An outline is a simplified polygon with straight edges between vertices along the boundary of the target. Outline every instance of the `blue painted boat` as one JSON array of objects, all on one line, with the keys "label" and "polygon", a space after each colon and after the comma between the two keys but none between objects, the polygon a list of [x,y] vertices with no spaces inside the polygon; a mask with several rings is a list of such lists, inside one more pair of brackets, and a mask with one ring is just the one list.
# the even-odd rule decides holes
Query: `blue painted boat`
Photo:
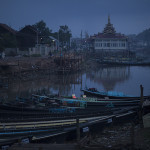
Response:
[{"label": "blue painted boat", "polygon": [[[99,91],[95,88],[89,88],[87,89],[88,88],[80,90],[83,91],[85,95],[93,97],[106,98],[106,97],[110,99],[136,99],[137,100],[141,98],[139,97],[133,96],[122,94],[124,93],[118,92],[111,92],[113,91],[105,92],[101,92]],[[150,95],[148,96],[144,96],[145,100],[147,97],[149,100],[150,96]]]}]

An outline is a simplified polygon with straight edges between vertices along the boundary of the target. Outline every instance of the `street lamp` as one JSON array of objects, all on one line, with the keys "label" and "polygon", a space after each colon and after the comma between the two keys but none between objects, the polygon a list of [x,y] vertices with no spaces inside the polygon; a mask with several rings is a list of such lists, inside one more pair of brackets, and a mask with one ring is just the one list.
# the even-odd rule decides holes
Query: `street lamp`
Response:
[{"label": "street lamp", "polygon": [[55,48],[54,47],[55,40],[54,39],[52,40],[53,44],[53,52]]},{"label": "street lamp", "polygon": [[43,38],[40,38],[40,44],[42,44]]}]

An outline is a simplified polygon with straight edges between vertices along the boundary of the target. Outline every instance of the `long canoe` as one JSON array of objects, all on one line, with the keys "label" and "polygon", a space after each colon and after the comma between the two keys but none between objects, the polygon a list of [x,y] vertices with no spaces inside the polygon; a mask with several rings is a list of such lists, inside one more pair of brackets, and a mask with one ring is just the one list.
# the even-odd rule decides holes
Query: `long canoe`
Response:
[{"label": "long canoe", "polygon": [[[93,97],[106,98],[106,97],[110,99],[136,99],[137,100],[141,98],[137,96],[124,95],[123,93],[113,92],[101,92],[97,90],[94,88],[90,88],[88,89],[81,89],[83,90],[80,90],[84,92],[84,96],[85,95]],[[144,99],[150,99],[150,95],[148,96],[144,96]]]}]

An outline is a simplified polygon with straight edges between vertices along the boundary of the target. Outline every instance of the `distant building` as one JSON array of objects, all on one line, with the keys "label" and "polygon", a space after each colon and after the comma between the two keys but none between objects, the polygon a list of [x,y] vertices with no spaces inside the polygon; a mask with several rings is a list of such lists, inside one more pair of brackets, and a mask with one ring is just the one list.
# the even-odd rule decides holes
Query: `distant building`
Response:
[{"label": "distant building", "polygon": [[5,24],[0,23],[0,36],[3,34],[7,34],[8,33],[15,36],[17,32],[18,31],[16,31],[7,25]]},{"label": "distant building", "polygon": [[[6,54],[7,55],[10,55],[15,56],[17,53],[16,46],[17,48],[17,42],[16,37],[17,31],[16,31],[7,25],[2,23],[0,23],[0,52],[2,52],[0,55],[0,57],[4,58]],[[9,49],[7,52],[6,48]]]},{"label": "distant building", "polygon": [[71,41],[71,48],[78,51],[81,50],[85,50],[83,49],[88,50],[89,48],[89,43],[90,45],[89,40],[89,38],[81,38],[83,39],[79,38],[72,38]]},{"label": "distant building", "polygon": [[95,51],[123,51],[128,49],[128,38],[124,35],[120,33],[116,33],[115,28],[114,29],[113,24],[111,24],[110,20],[110,16],[108,16],[108,22],[105,27],[102,33],[95,34],[95,35],[90,37],[91,41],[93,42],[93,46]]},{"label": "distant building", "polygon": [[21,48],[25,48],[34,47],[35,45],[36,44],[37,44],[38,37],[38,33],[36,29],[32,26],[30,25],[28,25],[26,26],[19,31],[18,30],[17,35],[18,47]]},{"label": "distant building", "polygon": [[53,47],[49,47],[48,45],[44,44],[37,44],[39,45],[35,45],[35,47],[33,47],[29,48],[29,49],[28,53],[29,51],[28,55],[35,55],[48,56],[50,53],[51,52],[53,51]]},{"label": "distant building", "polygon": [[71,38],[71,48],[75,50],[80,50],[82,46],[80,45],[82,45],[82,41],[81,38]]},{"label": "distant building", "polygon": [[[46,43],[45,44],[42,40],[44,37],[40,35],[34,27],[30,25],[28,25],[23,28],[19,31],[16,31],[7,25],[5,24],[0,23],[0,48],[4,45],[4,49],[2,50],[0,49],[0,51],[4,51],[5,53],[0,53],[0,57],[4,58],[5,56],[4,54],[7,56],[26,55],[39,55],[44,56],[48,55],[52,52],[58,50],[58,40],[51,36],[49,36],[49,41]],[[5,44],[4,42],[5,40]]]}]

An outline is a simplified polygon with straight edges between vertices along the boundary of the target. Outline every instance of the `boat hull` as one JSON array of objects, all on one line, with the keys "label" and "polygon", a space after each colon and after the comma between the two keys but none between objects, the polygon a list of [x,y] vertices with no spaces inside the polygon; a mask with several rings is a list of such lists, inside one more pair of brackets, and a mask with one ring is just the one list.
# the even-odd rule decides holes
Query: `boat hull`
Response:
[{"label": "boat hull", "polygon": [[[113,99],[134,99],[138,100],[141,98],[139,97],[125,96],[113,96],[105,94],[104,95],[102,91],[102,93],[100,92],[93,92],[89,90],[81,90],[85,93],[83,94],[90,97],[106,98]],[[146,99],[150,99],[150,96],[145,96],[142,98]]]}]

